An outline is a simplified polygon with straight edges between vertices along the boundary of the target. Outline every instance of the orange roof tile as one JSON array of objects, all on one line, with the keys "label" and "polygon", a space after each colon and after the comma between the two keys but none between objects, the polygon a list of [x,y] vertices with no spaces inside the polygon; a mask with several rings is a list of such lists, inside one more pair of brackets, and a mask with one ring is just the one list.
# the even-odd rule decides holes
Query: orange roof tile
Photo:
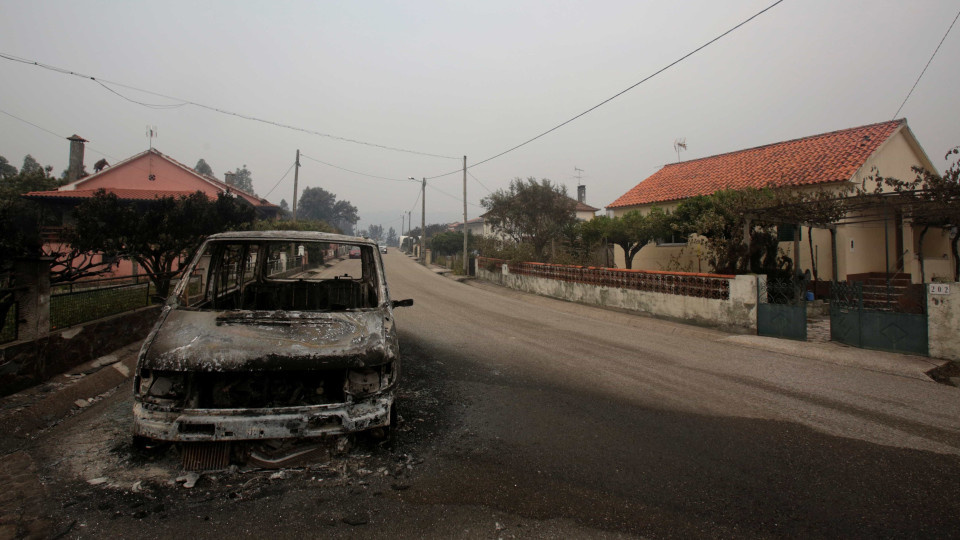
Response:
[{"label": "orange roof tile", "polygon": [[[114,194],[120,199],[125,200],[153,200],[157,198],[168,197],[176,198],[189,196],[195,192],[187,191],[171,191],[149,190],[114,188],[104,188],[106,192]],[[29,198],[85,199],[92,198],[98,190],[89,189],[85,190],[81,189],[80,190],[58,191],[44,191],[28,192],[22,196]]]},{"label": "orange roof tile", "polygon": [[675,201],[699,195],[707,195],[722,189],[762,188],[770,185],[781,186],[808,185],[849,180],[880,145],[907,123],[904,119],[890,121],[822,134],[674,164],[667,165],[611,203],[608,208],[626,207],[660,202]]}]

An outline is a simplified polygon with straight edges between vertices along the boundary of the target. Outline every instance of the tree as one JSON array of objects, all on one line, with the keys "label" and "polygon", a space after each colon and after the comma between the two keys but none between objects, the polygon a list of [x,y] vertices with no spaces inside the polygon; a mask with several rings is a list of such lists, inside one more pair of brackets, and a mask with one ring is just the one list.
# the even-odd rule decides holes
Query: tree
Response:
[{"label": "tree", "polygon": [[[444,231],[430,237],[430,248],[436,253],[440,255],[455,255],[462,252],[464,243],[463,233],[459,231]],[[468,251],[474,248],[474,238],[472,234],[468,234]]]},{"label": "tree", "polygon": [[[62,221],[56,211],[35,201],[22,198],[22,194],[32,191],[46,191],[54,189],[63,184],[50,175],[51,167],[28,166],[27,171],[1,177],[0,182],[0,274],[11,270],[13,259],[22,257],[29,258],[46,257],[52,259],[50,277],[51,283],[60,283],[100,274],[110,270],[111,264],[68,245],[46,244],[40,235],[43,226],[57,226]],[[13,306],[13,293],[10,287],[15,286],[15,276],[9,275],[2,285],[6,290],[0,293],[0,328],[2,328],[8,311]]]},{"label": "tree", "polygon": [[331,224],[345,234],[351,234],[355,223],[359,220],[356,207],[346,201],[336,201],[336,195],[319,187],[305,188],[301,194],[297,210],[298,218],[321,220]]},{"label": "tree", "polygon": [[28,174],[42,172],[44,168],[28,153],[24,158],[22,167],[20,171]]},{"label": "tree", "polygon": [[200,174],[211,176],[215,176],[213,171],[209,164],[201,157],[193,169]]},{"label": "tree", "polygon": [[386,239],[386,244],[389,246],[398,246],[398,237],[395,229],[391,226],[388,231]]},{"label": "tree", "polygon": [[0,179],[3,179],[14,176],[18,174],[17,168],[14,166],[9,164],[9,162],[4,156],[0,156]]},{"label": "tree", "polygon": [[632,211],[618,217],[600,216],[582,224],[581,229],[587,241],[605,240],[620,247],[625,253],[625,268],[631,269],[634,256],[649,243],[668,236],[671,232],[670,225],[670,216],[659,207],[653,207],[649,214],[645,215],[638,211]]},{"label": "tree", "polygon": [[52,283],[70,282],[83,277],[95,276],[110,270],[111,265],[69,245],[45,243],[41,237],[41,228],[46,227],[58,227],[63,220],[58,211],[32,200],[25,199],[20,195],[32,191],[47,191],[57,189],[62,183],[50,175],[51,167],[42,167],[37,164],[13,176],[5,178],[0,183],[0,267],[6,267],[15,257],[46,257],[52,259],[50,279]]},{"label": "tree", "polygon": [[178,198],[164,197],[142,205],[121,201],[113,194],[100,190],[92,198],[79,205],[75,212],[76,226],[68,232],[68,241],[77,249],[88,252],[113,253],[120,257],[133,259],[147,272],[159,296],[167,297],[175,263],[198,247],[203,238],[213,233],[245,228],[254,220],[254,209],[236,198],[221,193],[216,200],[210,200],[202,191]]},{"label": "tree", "polygon": [[368,228],[368,237],[373,240],[379,243],[383,239],[384,235],[383,228],[381,225],[370,225]]},{"label": "tree", "polygon": [[310,231],[325,232],[333,233],[337,232],[334,227],[324,221],[314,220],[300,220],[296,221],[275,219],[273,220],[259,220],[253,223],[252,229],[261,231],[270,230]]},{"label": "tree", "polygon": [[751,228],[749,247],[744,238],[744,226],[751,213],[761,209],[779,205],[779,192],[769,189],[748,188],[743,190],[720,190],[710,195],[694,197],[681,202],[673,214],[671,229],[678,234],[687,235],[695,233],[704,238],[708,262],[715,272],[724,274],[765,273],[769,275],[792,271],[793,261],[780,255],[776,231],[769,226],[755,226]]},{"label": "tree", "polygon": [[287,211],[289,211],[289,206],[286,200],[285,199],[281,199],[279,206],[282,210]]},{"label": "tree", "polygon": [[531,177],[526,180],[515,178],[511,183],[509,189],[501,189],[483,198],[481,203],[487,210],[485,217],[492,223],[494,230],[511,238],[518,243],[528,243],[532,245],[537,259],[542,260],[546,246],[554,240],[561,238],[567,227],[576,222],[575,211],[576,202],[567,196],[565,186],[552,184],[547,178],[539,181]]},{"label": "tree", "polygon": [[250,194],[256,195],[253,186],[252,177],[252,173],[247,169],[245,164],[240,168],[236,169],[231,175],[227,176],[227,181],[226,183]]}]

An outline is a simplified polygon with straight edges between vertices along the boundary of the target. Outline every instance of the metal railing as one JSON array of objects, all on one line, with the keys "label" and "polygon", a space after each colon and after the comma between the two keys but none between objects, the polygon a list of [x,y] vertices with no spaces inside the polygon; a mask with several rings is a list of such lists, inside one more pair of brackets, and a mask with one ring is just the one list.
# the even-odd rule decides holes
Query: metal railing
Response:
[{"label": "metal railing", "polygon": [[730,298],[730,280],[736,277],[731,275],[633,270],[560,265],[530,262],[512,262],[488,258],[478,258],[478,266],[497,273],[501,272],[502,265],[507,263],[510,274],[526,275],[561,281],[675,295],[726,300]]},{"label": "metal railing", "polygon": [[[50,330],[60,329],[105,317],[149,306],[155,302],[156,289],[146,275],[133,276],[82,281],[53,286],[50,301]],[[171,290],[175,285],[175,280],[171,281]]]}]

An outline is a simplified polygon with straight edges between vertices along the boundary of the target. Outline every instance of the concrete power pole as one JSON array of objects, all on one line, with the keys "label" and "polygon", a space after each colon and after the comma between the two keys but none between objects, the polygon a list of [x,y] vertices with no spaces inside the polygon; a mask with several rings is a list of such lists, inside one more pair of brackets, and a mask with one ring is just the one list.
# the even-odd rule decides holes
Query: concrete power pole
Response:
[{"label": "concrete power pole", "polygon": [[421,251],[420,256],[421,260],[421,264],[426,265],[426,240],[425,217],[425,192],[426,180],[423,176],[422,183],[422,190],[421,199],[422,203],[421,238]]},{"label": "concrete power pole", "polygon": [[295,165],[294,192],[292,207],[292,221],[296,222],[297,218],[297,207],[298,179],[298,175],[300,164],[299,159],[300,153],[298,148],[296,152]]},{"label": "concrete power pole", "polygon": [[467,228],[467,156],[463,156],[463,224],[462,228],[463,236],[463,271],[464,275],[469,275],[468,233]]}]

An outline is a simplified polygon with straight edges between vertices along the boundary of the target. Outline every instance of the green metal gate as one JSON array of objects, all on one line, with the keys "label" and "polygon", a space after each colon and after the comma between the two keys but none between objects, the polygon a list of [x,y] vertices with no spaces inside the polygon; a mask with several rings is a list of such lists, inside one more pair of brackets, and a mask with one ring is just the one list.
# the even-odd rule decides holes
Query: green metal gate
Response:
[{"label": "green metal gate", "polygon": [[758,285],[758,335],[806,341],[807,337],[807,313],[805,296],[806,282],[801,280],[793,281],[781,281],[763,280]]},{"label": "green metal gate", "polygon": [[926,291],[922,285],[912,285],[905,287],[893,287],[889,285],[865,285],[860,282],[835,282],[831,287],[830,317],[831,321],[831,339],[854,347],[924,355],[928,354],[927,316],[926,311]]}]

